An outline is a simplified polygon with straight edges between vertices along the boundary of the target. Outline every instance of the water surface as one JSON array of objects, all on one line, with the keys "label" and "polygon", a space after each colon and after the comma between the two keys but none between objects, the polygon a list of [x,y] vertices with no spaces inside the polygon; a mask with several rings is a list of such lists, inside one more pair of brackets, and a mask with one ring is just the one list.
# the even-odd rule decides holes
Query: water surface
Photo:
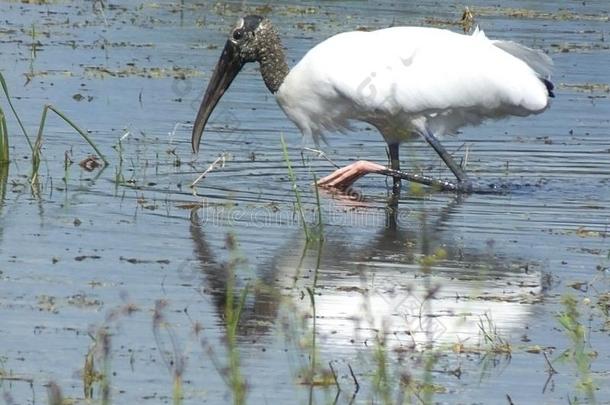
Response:
[{"label": "water surface", "polygon": [[[90,2],[0,3],[4,22],[0,28],[1,68],[28,131],[34,135],[44,103],[52,103],[88,131],[112,164],[103,171],[86,172],[77,164],[92,152],[67,125],[52,115],[46,124],[39,194],[29,187],[30,152],[12,119],[12,159],[0,209],[0,387],[7,403],[45,403],[48,381],[56,381],[64,396],[84,403],[82,374],[88,352],[104,327],[111,333],[109,360],[111,396],[114,403],[172,402],[172,359],[184,358],[184,403],[226,403],[233,395],[226,383],[228,359],[227,299],[248,289],[235,339],[248,403],[346,403],[395,402],[502,403],[527,403],[608,402],[608,246],[610,152],[608,86],[607,5],[604,1],[571,3],[511,1],[499,7],[482,1],[471,2],[477,21],[490,37],[510,39],[547,51],[555,63],[556,98],[550,110],[540,116],[489,123],[444,140],[446,147],[460,157],[468,149],[468,172],[486,182],[526,185],[504,195],[457,195],[405,188],[397,211],[388,211],[388,181],[372,175],[357,182],[356,200],[321,192],[318,205],[312,182],[334,169],[328,161],[302,148],[312,146],[283,115],[260,78],[256,66],[246,66],[211,117],[198,157],[190,153],[190,126],[230,26],[242,13],[267,13],[282,34],[292,65],[314,44],[339,31],[395,25],[434,25],[459,31],[462,3],[330,2],[248,2],[125,2],[97,10]],[[385,163],[385,145],[376,131],[361,125],[351,133],[331,135],[321,148],[340,166],[362,158]],[[585,333],[588,362],[579,368],[574,357],[560,359],[561,353],[577,346],[558,320],[566,296],[574,296]],[[449,175],[423,141],[402,146],[403,167],[440,176]],[[286,138],[309,231],[325,240],[307,243],[279,137]],[[188,185],[222,153],[226,164],[212,171],[193,191]],[[315,384],[307,384],[312,356],[317,359]],[[98,371],[105,359],[101,350],[93,350]],[[332,378],[329,363],[333,365],[341,391],[339,397]],[[111,315],[127,305],[137,311]],[[158,301],[165,302],[160,329]],[[314,227],[320,210],[324,229]],[[378,382],[387,366],[387,385]],[[94,383],[94,398],[100,399],[99,383]],[[64,170],[65,156],[76,163]],[[558,374],[549,374],[548,357]],[[591,378],[592,392],[582,387]]]}]

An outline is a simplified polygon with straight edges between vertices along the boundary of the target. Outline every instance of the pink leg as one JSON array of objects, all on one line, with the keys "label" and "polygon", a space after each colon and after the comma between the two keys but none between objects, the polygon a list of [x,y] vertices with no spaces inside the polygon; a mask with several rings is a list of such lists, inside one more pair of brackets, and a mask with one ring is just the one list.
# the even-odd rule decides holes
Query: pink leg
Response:
[{"label": "pink leg", "polygon": [[331,174],[319,180],[316,185],[327,188],[334,188],[344,190],[350,187],[355,181],[369,173],[377,173],[387,168],[379,164],[363,160],[361,160],[339,169],[338,169]]}]

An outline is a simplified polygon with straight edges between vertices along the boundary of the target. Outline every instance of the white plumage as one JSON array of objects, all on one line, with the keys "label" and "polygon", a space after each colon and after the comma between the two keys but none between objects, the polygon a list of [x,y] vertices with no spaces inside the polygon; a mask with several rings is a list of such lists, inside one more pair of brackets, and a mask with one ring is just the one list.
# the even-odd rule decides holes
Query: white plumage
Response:
[{"label": "white plumage", "polygon": [[478,29],[470,36],[433,28],[395,27],[371,32],[349,32],[336,35],[313,47],[290,72],[277,92],[277,101],[283,110],[305,135],[310,135],[317,139],[323,132],[348,129],[350,120],[366,121],[378,128],[388,143],[401,142],[427,128],[435,135],[449,134],[465,125],[477,125],[487,118],[500,118],[510,115],[525,116],[542,112],[549,106],[549,91],[542,80],[550,73],[551,61],[547,55],[512,42],[490,40]]}]

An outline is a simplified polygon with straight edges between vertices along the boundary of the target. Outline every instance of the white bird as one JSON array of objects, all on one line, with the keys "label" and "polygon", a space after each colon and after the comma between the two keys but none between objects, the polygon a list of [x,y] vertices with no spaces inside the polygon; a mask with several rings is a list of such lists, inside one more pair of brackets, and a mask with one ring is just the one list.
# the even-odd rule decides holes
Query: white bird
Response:
[{"label": "white bird", "polygon": [[[489,40],[478,28],[472,35],[464,35],[441,29],[414,27],[395,27],[368,32],[358,31],[337,34],[312,48],[291,71],[286,64],[284,50],[277,32],[268,19],[260,16],[250,15],[240,19],[232,30],[210,81],[195,121],[192,136],[192,148],[197,153],[204,128],[215,106],[245,63],[259,61],[261,74],[268,89],[275,95],[279,105],[305,136],[311,136],[317,141],[327,131],[348,131],[351,121],[363,121],[377,128],[388,145],[392,169],[373,162],[359,161],[338,170],[317,182],[322,186],[344,189],[366,173],[380,173],[394,176],[394,193],[400,192],[400,177],[431,184],[439,184],[447,189],[462,191],[477,191],[466,175],[436,137],[454,133],[463,126],[480,124],[483,120],[542,113],[549,107],[553,88],[550,78],[552,60],[545,54],[510,41]],[[428,177],[400,173],[399,145],[418,136],[422,137],[432,146],[456,177],[458,184],[435,182]]]}]

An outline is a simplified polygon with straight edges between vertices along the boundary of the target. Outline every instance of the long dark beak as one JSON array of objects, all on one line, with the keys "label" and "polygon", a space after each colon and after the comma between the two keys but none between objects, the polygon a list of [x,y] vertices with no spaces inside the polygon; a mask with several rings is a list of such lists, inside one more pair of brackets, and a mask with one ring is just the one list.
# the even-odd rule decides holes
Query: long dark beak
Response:
[{"label": "long dark beak", "polygon": [[228,88],[245,63],[241,60],[237,46],[228,39],[209,83],[202,102],[195,120],[192,135],[192,146],[194,153],[198,152],[201,138],[206,124],[213,110],[222,96]]}]

